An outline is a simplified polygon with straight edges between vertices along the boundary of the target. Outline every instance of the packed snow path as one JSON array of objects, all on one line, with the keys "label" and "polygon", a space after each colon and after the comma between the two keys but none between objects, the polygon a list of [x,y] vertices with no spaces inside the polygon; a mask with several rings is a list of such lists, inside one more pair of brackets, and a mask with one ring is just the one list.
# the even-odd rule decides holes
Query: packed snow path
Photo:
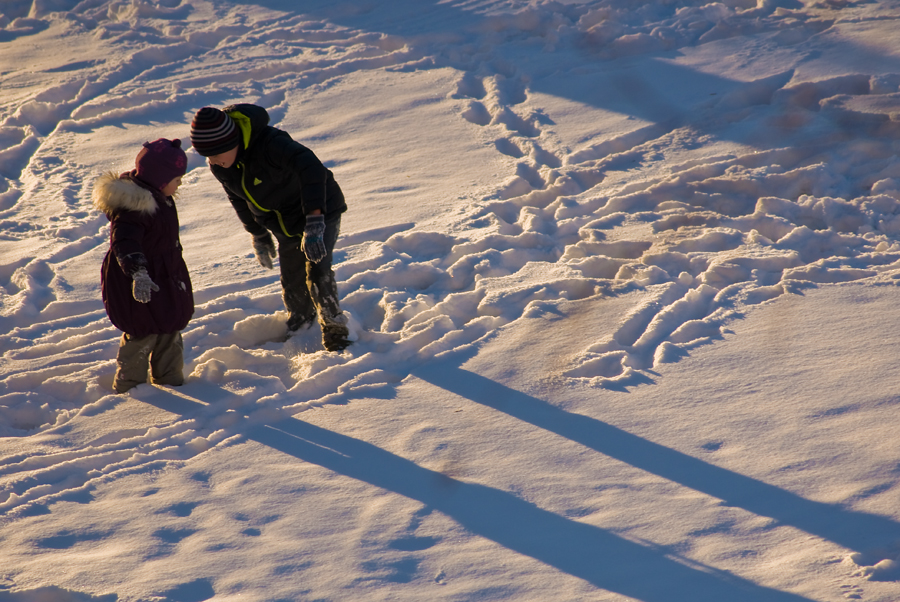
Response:
[{"label": "packed snow path", "polygon": [[[900,276],[900,121],[900,61],[866,46],[865,32],[881,20],[896,19],[898,5],[831,1],[661,5],[609,0],[573,4],[542,2],[404,2],[357,12],[323,2],[305,2],[302,12],[271,0],[251,9],[208,2],[33,1],[5,3],[0,18],[2,52],[20,54],[22,69],[0,73],[4,94],[0,104],[0,288],[0,437],[51,434],[77,416],[112,415],[123,400],[110,391],[118,333],[107,321],[95,283],[84,280],[106,251],[108,222],[90,208],[90,183],[105,168],[126,169],[138,143],[156,136],[186,137],[190,115],[199,107],[247,100],[267,107],[275,122],[319,153],[348,192],[350,208],[335,258],[342,306],[351,318],[354,345],[343,355],[323,353],[315,330],[284,343],[272,343],[285,329],[277,275],[255,267],[248,243],[203,162],[193,151],[179,207],[199,307],[185,333],[191,385],[219,391],[179,419],[146,427],[116,429],[79,447],[8,454],[0,462],[0,506],[7,521],[137,472],[180,462],[247,438],[247,429],[396,385],[437,358],[483,342],[516,321],[541,315],[568,301],[628,299],[635,303],[613,330],[571,353],[552,379],[623,391],[652,381],[659,366],[680,361],[701,345],[715,344],[749,308],[822,285],[856,280],[894,285]],[[473,156],[491,161],[483,173],[448,172],[414,156],[422,141],[393,156],[377,146],[401,123],[444,116],[469,137]],[[342,78],[370,78],[372,88],[388,92],[335,121],[327,106]],[[745,55],[727,79],[710,67],[720,55]],[[61,39],[74,56],[40,49],[42,42]],[[452,157],[450,167],[472,165]]]},{"label": "packed snow path", "polygon": [[[639,21],[614,5],[540,5],[496,16],[440,4],[444,18],[490,31],[494,46],[466,44],[466,29],[447,40],[360,31],[303,15],[277,13],[252,23],[238,8],[214,17],[212,6],[141,2],[102,4],[86,2],[75,11],[23,17],[11,9],[5,22],[8,41],[70,25],[92,42],[140,48],[119,62],[90,60],[43,68],[61,83],[38,90],[26,88],[3,104],[2,213],[6,241],[33,248],[33,256],[2,266],[5,393],[32,396],[30,417],[5,419],[8,428],[37,426],[105,396],[114,336],[95,297],[71,303],[60,265],[106,246],[107,224],[87,203],[94,173],[65,151],[74,138],[129,122],[189,117],[193,107],[247,97],[268,107],[276,122],[291,110],[292,91],[324,87],[342,75],[368,70],[403,72],[426,69],[457,73],[455,84],[431,101],[453,103],[461,118],[481,127],[514,171],[495,192],[459,203],[449,232],[408,221],[345,235],[336,254],[343,305],[353,318],[357,343],[347,356],[295,355],[292,347],[253,348],[279,333],[282,318],[273,273],[227,282],[227,267],[248,264],[247,257],[224,258],[214,286],[198,287],[199,310],[185,333],[195,375],[226,384],[229,369],[274,377],[265,394],[281,409],[322,398],[344,383],[395,383],[434,354],[460,347],[556,300],[614,296],[637,289],[648,291],[619,329],[583,352],[564,375],[606,387],[639,384],[643,372],[715,339],[741,309],[818,284],[872,278],[892,281],[900,253],[900,166],[896,158],[898,73],[857,73],[810,81],[794,67],[750,82],[725,80],[648,53],[691,47],[753,30],[761,47],[794,44],[823,45],[834,28],[859,26],[850,15],[836,22],[833,10],[789,11],[767,3],[764,8],[710,6],[658,13],[658,22]],[[541,103],[554,88],[574,102],[589,99],[603,110],[627,112],[613,130],[580,134],[575,149]],[[194,183],[210,180],[201,158],[193,154],[183,203],[217,203],[219,198],[197,200]],[[695,78],[690,99],[664,93],[669,79]],[[536,44],[545,45],[546,64],[518,64],[515,59]],[[578,47],[582,52],[552,55],[557,47]],[[101,163],[127,164],[127,159],[100,158]],[[168,128],[182,134],[187,127],[177,122]],[[12,86],[17,73],[3,75]]]}]

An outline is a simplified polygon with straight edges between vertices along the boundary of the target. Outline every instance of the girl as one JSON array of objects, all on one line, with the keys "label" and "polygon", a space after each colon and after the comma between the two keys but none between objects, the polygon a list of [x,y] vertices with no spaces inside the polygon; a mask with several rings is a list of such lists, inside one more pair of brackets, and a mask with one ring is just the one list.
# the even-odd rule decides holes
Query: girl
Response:
[{"label": "girl", "polygon": [[153,383],[176,386],[183,384],[183,342],[180,330],[185,328],[194,311],[192,289],[179,238],[179,222],[173,197],[186,171],[187,159],[179,140],[161,139],[144,144],[136,159],[134,170],[118,175],[109,172],[97,179],[93,191],[94,206],[105,214],[110,222],[110,247],[103,261],[101,275],[102,297],[107,314],[114,326],[123,331],[118,352],[114,388],[119,394],[147,381],[148,366]]}]

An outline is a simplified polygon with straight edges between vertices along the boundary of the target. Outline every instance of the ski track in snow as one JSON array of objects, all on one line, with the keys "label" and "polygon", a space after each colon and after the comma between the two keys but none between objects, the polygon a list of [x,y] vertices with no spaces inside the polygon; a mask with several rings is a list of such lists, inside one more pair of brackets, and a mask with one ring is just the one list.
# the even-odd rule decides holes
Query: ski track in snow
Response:
[{"label": "ski track in snow", "polygon": [[[791,72],[733,86],[731,91],[611,137],[602,131],[573,149],[559,143],[552,116],[541,109],[532,84],[540,77],[502,53],[522,45],[585,45],[588,58],[580,65],[561,65],[570,73],[598,73],[606,62],[753,33],[778,43],[780,34],[812,38],[832,28],[834,19],[810,9],[786,15],[772,3],[759,8],[692,8],[662,16],[652,27],[609,2],[580,5],[535,4],[511,14],[486,14],[509,3],[481,3],[479,26],[496,40],[491,48],[467,43],[467,39],[405,39],[399,35],[359,31],[302,14],[279,14],[251,23],[240,10],[214,16],[207,5],[192,11],[176,2],[89,2],[69,3],[73,12],[15,13],[16,2],[0,20],[3,41],[59,25],[92,30],[94,38],[137,49],[128,59],[116,64],[73,61],[67,68],[72,77],[58,85],[0,102],[0,237],[34,246],[34,258],[0,266],[0,350],[0,436],[18,436],[60,428],[75,416],[103,413],[123,400],[109,392],[119,334],[109,325],[99,300],[58,301],[70,287],[57,273],[58,263],[107,246],[107,221],[89,208],[91,174],[80,174],[58,151],[61,137],[107,126],[151,122],[157,116],[248,97],[269,108],[275,125],[288,110],[292,91],[319,86],[356,71],[454,68],[459,74],[455,89],[443,91],[462,119],[480,128],[498,152],[517,161],[507,180],[458,219],[452,231],[431,231],[413,224],[343,236],[336,254],[336,275],[356,342],[344,355],[319,353],[318,332],[276,344],[284,319],[277,280],[229,282],[197,292],[198,310],[185,332],[190,386],[215,385],[225,397],[200,412],[146,429],[125,429],[80,447],[0,459],[0,511],[9,519],[123,476],[185,461],[214,447],[243,439],[247,426],[398,383],[432,357],[473,343],[518,319],[541,312],[556,302],[646,290],[643,300],[609,336],[585,349],[562,376],[599,387],[638,387],[655,365],[682,360],[696,347],[714,342],[747,308],[821,284],[867,279],[892,283],[900,274],[900,165],[895,157],[900,126],[890,115],[900,96],[900,74],[862,73],[818,81],[796,81]],[[715,155],[703,145],[712,135],[726,138],[731,128],[754,128],[765,145]],[[38,199],[59,207],[52,223],[29,218]],[[191,152],[191,170],[206,170],[201,159]],[[671,170],[672,155],[689,157]]]}]

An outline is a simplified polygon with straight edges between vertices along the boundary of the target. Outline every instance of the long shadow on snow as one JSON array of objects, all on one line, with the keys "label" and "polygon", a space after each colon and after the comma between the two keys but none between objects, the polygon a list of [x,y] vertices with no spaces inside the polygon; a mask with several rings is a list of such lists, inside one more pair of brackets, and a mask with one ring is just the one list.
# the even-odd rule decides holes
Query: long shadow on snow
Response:
[{"label": "long shadow on snow", "polygon": [[866,551],[881,547],[886,543],[900,540],[900,524],[884,517],[852,511],[837,505],[812,501],[772,485],[714,465],[635,435],[591,417],[569,413],[542,400],[517,391],[484,377],[455,366],[450,362],[442,362],[415,370],[414,376],[450,392],[581,444],[598,452],[674,482],[722,500],[725,504],[743,509],[758,515],[770,517],[782,524],[791,526],[856,551]]},{"label": "long shadow on snow", "polygon": [[[810,602],[807,598],[761,586],[710,567],[670,558],[662,551],[627,540],[592,525],[576,522],[542,509],[507,492],[482,485],[463,482],[423,467],[369,443],[288,417],[265,425],[250,427],[244,434],[250,439],[297,458],[323,467],[334,472],[416,500],[447,515],[474,534],[491,540],[510,550],[526,555],[566,573],[583,579],[597,587],[647,602],[670,602],[674,600],[691,600],[695,602]],[[143,401],[170,412],[186,415],[204,411],[207,406],[184,395],[166,392],[142,397]],[[514,392],[490,390],[494,393],[522,395]]]}]

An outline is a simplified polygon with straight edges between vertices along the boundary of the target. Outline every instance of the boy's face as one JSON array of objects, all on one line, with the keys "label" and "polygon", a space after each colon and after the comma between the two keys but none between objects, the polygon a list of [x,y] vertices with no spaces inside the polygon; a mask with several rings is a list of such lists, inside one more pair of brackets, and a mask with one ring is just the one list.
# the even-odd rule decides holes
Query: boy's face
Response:
[{"label": "boy's face", "polygon": [[180,176],[169,182],[166,186],[161,189],[162,194],[165,196],[172,196],[178,189],[182,182],[182,177]]},{"label": "boy's face", "polygon": [[216,165],[228,169],[235,163],[237,157],[238,147],[236,146],[229,151],[208,157],[208,161],[211,166]]}]

